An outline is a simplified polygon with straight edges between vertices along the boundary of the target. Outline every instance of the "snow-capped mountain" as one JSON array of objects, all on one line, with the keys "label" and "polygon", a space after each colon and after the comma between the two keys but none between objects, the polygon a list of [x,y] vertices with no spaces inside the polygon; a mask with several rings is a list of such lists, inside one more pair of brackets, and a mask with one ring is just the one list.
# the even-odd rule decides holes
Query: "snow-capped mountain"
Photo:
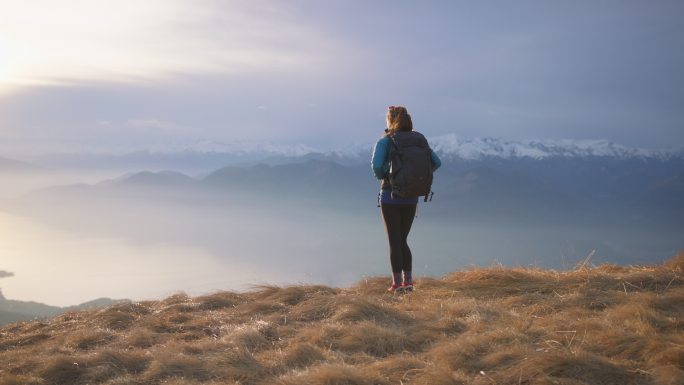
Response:
[{"label": "snow-capped mountain", "polygon": [[[454,133],[439,136],[428,137],[431,147],[441,155],[451,158],[473,160],[492,157],[497,158],[520,158],[543,159],[553,157],[605,157],[628,158],[666,158],[684,155],[684,147],[673,150],[651,149],[629,147],[604,139],[592,139],[576,140],[572,139],[550,140],[512,140],[488,137],[470,138],[461,138]],[[130,154],[145,154],[158,157],[181,154],[214,155],[223,155],[238,159],[256,160],[276,157],[287,158],[309,157],[313,154],[324,156],[331,159],[344,159],[367,158],[375,143],[356,143],[332,149],[324,150],[300,143],[289,144],[264,141],[239,141],[221,142],[204,140],[195,142],[153,146],[127,152]],[[125,155],[121,152],[118,156]]]},{"label": "snow-capped mountain", "polygon": [[[189,143],[169,144],[112,153],[102,152],[85,152],[47,155],[37,162],[57,167],[139,169],[161,170],[168,169],[190,172],[206,171],[229,165],[242,165],[264,163],[273,165],[278,164],[296,163],[313,159],[332,161],[343,165],[364,164],[370,160],[375,142],[358,143],[332,149],[323,150],[304,144],[291,144],[262,141],[245,141],[217,142],[208,140]],[[444,161],[503,159],[539,160],[565,158],[593,158],[646,159],[662,161],[684,159],[684,149],[668,150],[657,150],[629,147],[606,140],[510,140],[498,138],[460,138],[454,134],[427,137],[432,147]]]},{"label": "snow-capped mountain", "polygon": [[489,137],[469,139],[459,139],[455,134],[449,134],[428,139],[435,151],[448,157],[454,157],[471,160],[480,159],[486,157],[543,159],[553,157],[605,157],[628,158],[666,158],[684,154],[681,149],[672,151],[664,150],[657,150],[627,147],[604,139],[592,140],[573,140],[569,139],[559,140],[525,140],[515,141]]},{"label": "snow-capped mountain", "polygon": [[[495,158],[508,159],[522,158],[533,160],[540,160],[550,158],[579,158],[598,157],[628,159],[657,159],[664,160],[674,158],[684,158],[684,148],[671,150],[636,148],[626,146],[603,139],[574,140],[570,139],[554,140],[511,140],[487,137],[463,139],[454,134],[441,135],[443,136],[428,137],[431,147],[445,160],[478,160]],[[373,143],[352,145],[346,148],[323,152],[329,159],[354,159],[366,161],[369,157],[373,147]]]}]

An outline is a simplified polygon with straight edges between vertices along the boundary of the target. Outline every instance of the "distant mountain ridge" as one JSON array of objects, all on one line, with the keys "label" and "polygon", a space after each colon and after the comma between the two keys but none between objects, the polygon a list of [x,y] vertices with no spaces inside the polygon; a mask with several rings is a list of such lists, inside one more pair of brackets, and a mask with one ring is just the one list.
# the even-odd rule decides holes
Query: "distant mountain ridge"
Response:
[{"label": "distant mountain ridge", "polygon": [[[583,157],[656,158],[665,158],[684,155],[684,147],[672,150],[636,148],[623,145],[604,139],[568,139],[552,140],[548,139],[520,140],[513,140],[491,137],[461,138],[453,133],[437,136],[428,136],[431,146],[437,151],[448,156],[454,156],[464,159],[478,159],[484,157],[499,157],[503,158],[524,157],[539,159],[551,157]],[[266,157],[306,157],[314,154],[334,158],[355,158],[361,156],[367,156],[374,143],[360,143],[330,150],[321,150],[302,144],[275,144],[271,142],[238,142],[220,143],[209,141],[204,141],[190,144],[149,149],[152,154],[194,153],[213,154],[232,154],[243,158]]]},{"label": "distant mountain ridge", "polygon": [[[684,213],[684,162],[676,158],[563,157],[555,156],[547,158],[515,157],[506,158],[492,157],[455,161],[445,160],[444,166],[437,172],[434,186],[436,203],[425,208],[429,212],[431,206],[442,206],[433,216],[485,221],[494,219],[514,221],[529,220],[545,223],[556,222],[606,222],[667,223],[681,226]],[[225,166],[198,178],[171,171],[134,173],[93,185],[72,185],[49,188],[40,196],[47,197],[64,193],[76,202],[95,197],[122,199],[147,197],[155,201],[165,198],[199,202],[209,199],[237,199],[242,202],[272,201],[311,204],[363,211],[372,201],[378,190],[378,183],[372,176],[368,164],[343,165],[329,160],[309,159],[305,161],[274,165],[260,164],[249,166]]]},{"label": "distant mountain ridge", "polygon": [[431,145],[436,151],[448,156],[457,157],[463,159],[480,159],[484,157],[544,159],[554,157],[575,158],[592,157],[633,158],[650,158],[665,159],[684,156],[684,149],[670,150],[658,150],[628,147],[606,140],[524,140],[516,141],[497,138],[488,138],[460,139],[453,134],[430,138]]},{"label": "distant mountain ridge", "polygon": [[[425,244],[432,255],[450,255],[452,239],[457,247],[473,255],[498,255],[518,261],[532,254],[545,261],[560,253],[578,254],[575,250],[600,248],[607,258],[630,264],[646,255],[662,257],[682,248],[681,235],[684,228],[684,162],[676,158],[626,158],[602,156],[533,158],[529,157],[491,157],[452,160],[444,156],[444,165],[435,174],[433,202],[420,205],[420,215],[431,226]],[[312,240],[332,239],[331,244],[348,236],[369,243],[370,231],[356,232],[354,223],[366,225],[378,220],[377,199],[380,184],[372,175],[367,156],[364,162],[344,164],[324,159],[295,159],[288,163],[241,165],[225,165],[202,175],[165,171],[123,172],[121,177],[97,183],[55,186],[37,190],[8,204],[8,212],[39,219],[57,227],[90,234],[137,239],[152,239],[160,242],[172,239],[192,245],[208,245],[220,255],[235,245],[252,248],[251,234],[262,226],[241,224],[265,222],[266,234],[282,235],[267,222],[291,224],[303,229],[296,234],[317,234]],[[244,233],[244,245],[223,235],[224,231],[240,239]],[[536,251],[538,242],[544,242],[543,251]],[[434,261],[433,266],[448,262]],[[107,218],[103,222],[92,218]]]},{"label": "distant mountain ridge", "polygon": [[[587,139],[577,140],[571,139],[549,140],[512,140],[490,137],[463,139],[453,133],[439,136],[427,137],[432,147],[441,155],[469,160],[487,157],[512,158],[517,157],[539,159],[554,157],[605,157],[628,158],[667,158],[684,156],[684,147],[672,150],[638,148],[626,146],[604,139]],[[317,150],[304,144],[286,145],[276,145],[270,142],[251,143],[246,147],[241,147],[241,142],[223,144],[211,142],[201,142],[184,146],[179,146],[163,149],[151,150],[151,153],[176,153],[231,154],[244,158],[284,158],[311,157],[317,155],[322,158],[339,161],[345,159],[367,158],[375,143],[362,143],[331,150]]]},{"label": "distant mountain ridge", "polygon": [[[40,162],[56,167],[93,168],[116,167],[126,169],[170,169],[191,172],[206,171],[229,165],[247,166],[262,163],[273,165],[307,161],[312,159],[332,161],[344,165],[368,163],[374,146],[374,142],[364,142],[333,149],[319,149],[303,144],[279,144],[271,142],[240,141],[230,142],[199,141],[192,143],[153,147],[124,152],[79,153],[46,155]],[[526,159],[575,158],[656,159],[660,160],[679,159],[684,163],[684,147],[669,149],[650,149],[630,147],[603,139],[523,140],[512,140],[488,137],[478,138],[462,138],[452,133],[444,135],[427,137],[433,149],[446,161],[493,159]],[[2,168],[2,159],[0,159],[0,171]]]}]

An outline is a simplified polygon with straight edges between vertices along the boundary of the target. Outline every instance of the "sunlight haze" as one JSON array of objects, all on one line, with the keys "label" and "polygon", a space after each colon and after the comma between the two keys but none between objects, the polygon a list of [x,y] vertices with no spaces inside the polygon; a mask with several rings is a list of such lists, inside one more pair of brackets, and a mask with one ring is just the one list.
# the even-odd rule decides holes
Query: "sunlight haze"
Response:
[{"label": "sunlight haze", "polygon": [[[295,48],[288,50],[280,47],[286,41],[306,36],[306,30],[278,19],[266,7],[252,6],[247,2],[226,2],[226,13],[212,2],[162,1],[155,0],[142,2],[132,1],[37,1],[27,2],[2,0],[1,4],[4,11],[0,17],[0,47],[3,60],[0,69],[0,89],[6,92],[17,91],[29,86],[130,82],[143,82],[185,74],[235,73],[304,65],[306,56]],[[315,42],[315,38],[309,38],[309,43]]]}]

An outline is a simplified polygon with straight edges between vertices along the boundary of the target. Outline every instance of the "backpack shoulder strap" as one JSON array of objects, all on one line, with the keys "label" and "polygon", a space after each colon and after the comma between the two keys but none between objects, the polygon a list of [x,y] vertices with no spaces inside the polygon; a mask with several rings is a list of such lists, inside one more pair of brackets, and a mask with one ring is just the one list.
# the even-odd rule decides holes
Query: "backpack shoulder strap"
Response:
[{"label": "backpack shoulder strap", "polygon": [[399,141],[395,132],[394,134],[388,135],[387,136],[392,147],[391,150],[401,152],[401,145],[400,139]]}]

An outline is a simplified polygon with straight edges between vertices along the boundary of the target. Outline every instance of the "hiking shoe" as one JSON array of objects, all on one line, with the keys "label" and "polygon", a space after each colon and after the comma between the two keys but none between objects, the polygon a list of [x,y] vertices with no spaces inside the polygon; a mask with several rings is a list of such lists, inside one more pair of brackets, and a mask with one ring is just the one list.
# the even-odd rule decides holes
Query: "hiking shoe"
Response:
[{"label": "hiking shoe", "polygon": [[388,292],[393,293],[403,293],[404,289],[402,285],[396,285],[392,284],[387,290]]},{"label": "hiking shoe", "polygon": [[412,282],[406,283],[407,282],[403,282],[401,288],[402,286],[403,291],[407,292],[411,292],[414,290],[414,286]]}]

